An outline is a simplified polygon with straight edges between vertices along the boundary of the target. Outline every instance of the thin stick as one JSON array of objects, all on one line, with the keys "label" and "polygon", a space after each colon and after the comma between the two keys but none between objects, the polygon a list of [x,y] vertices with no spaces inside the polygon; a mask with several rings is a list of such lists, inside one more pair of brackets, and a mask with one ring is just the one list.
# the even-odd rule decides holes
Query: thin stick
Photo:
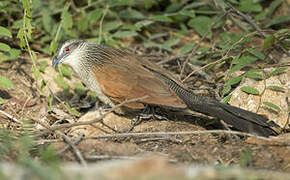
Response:
[{"label": "thin stick", "polygon": [[116,110],[118,108],[128,103],[130,103],[142,100],[146,98],[148,98],[148,96],[144,96],[140,98],[129,99],[131,100],[126,100],[119,104],[113,107],[107,112],[103,114],[99,117],[95,119],[87,121],[77,122],[70,124],[57,125],[57,126],[50,127],[50,129],[44,132],[41,132],[40,135],[42,135],[49,132],[49,131],[53,131],[65,128],[70,128],[75,126],[86,125],[93,124],[102,121],[104,117],[105,117],[109,114]]},{"label": "thin stick", "polygon": [[188,55],[185,61],[182,66],[182,68],[180,73],[180,77],[181,79],[184,72],[185,68],[191,57],[195,56],[197,52],[196,51],[200,46],[202,41],[205,39],[210,32],[212,28],[213,27],[225,16],[231,11],[226,11],[228,12],[223,13],[223,15],[219,17],[216,21],[211,24],[209,29],[207,31],[202,37],[199,41],[197,45],[193,48],[189,56]]},{"label": "thin stick", "polygon": [[223,61],[229,57],[225,56],[223,57],[222,58],[218,60],[208,64],[200,68],[193,71],[182,80],[182,82],[184,82],[190,77],[194,74],[201,70],[206,68],[214,64],[219,63]]},{"label": "thin stick", "polygon": [[94,160],[102,160],[115,159],[130,160],[138,160],[142,159],[142,157],[126,156],[117,156],[101,155],[93,155],[86,157],[86,159],[91,161]]},{"label": "thin stick", "polygon": [[[241,12],[237,9],[233,7],[230,3],[227,2],[226,4],[235,12],[242,17],[252,26],[265,38],[267,37],[267,36],[257,24],[248,16]],[[290,56],[290,54],[284,47],[279,44],[277,44],[276,47],[280,48],[283,52],[289,56]]]},{"label": "thin stick", "polygon": [[102,28],[104,18],[106,15],[109,8],[109,5],[106,5],[106,7],[101,18],[99,28],[99,37],[98,44],[100,44],[102,40],[102,30],[103,26]]},{"label": "thin stick", "polygon": [[[80,134],[80,135],[73,143],[74,145],[78,145],[83,138],[84,136],[84,134]],[[69,144],[68,146],[67,146],[63,149],[57,152],[58,155],[62,154],[69,150],[71,147]]]},{"label": "thin stick", "polygon": [[72,149],[74,154],[77,159],[83,166],[87,166],[87,164],[80,151],[79,150],[71,140],[69,137],[64,134],[60,132],[59,132],[61,135],[64,141],[70,145]]},{"label": "thin stick", "polygon": [[23,123],[15,118],[11,115],[1,110],[0,109],[0,113],[7,117],[14,122],[19,124],[23,124]]},{"label": "thin stick", "polygon": [[196,131],[190,131],[170,132],[153,132],[133,133],[128,133],[110,134],[94,136],[90,136],[83,138],[86,139],[96,139],[115,138],[134,137],[145,137],[160,136],[179,135],[189,135],[204,134],[217,133],[221,134],[222,133],[229,134],[233,134],[238,135],[251,137],[267,141],[279,143],[286,146],[290,146],[290,143],[287,143],[260,136],[244,132],[223,130],[205,130],[201,131],[200,130]]},{"label": "thin stick", "polygon": [[239,15],[241,16],[252,26],[265,38],[267,37],[266,35],[258,25],[249,17],[243,13],[238,10],[239,9],[234,8],[231,4],[227,2],[226,4],[235,12]]}]

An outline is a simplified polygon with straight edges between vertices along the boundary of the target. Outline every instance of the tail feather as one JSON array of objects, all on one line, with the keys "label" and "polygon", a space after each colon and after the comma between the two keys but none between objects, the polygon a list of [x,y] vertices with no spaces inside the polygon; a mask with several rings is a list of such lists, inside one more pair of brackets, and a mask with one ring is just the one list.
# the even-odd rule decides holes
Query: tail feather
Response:
[{"label": "tail feather", "polygon": [[265,118],[265,117],[252,112],[248,111],[232,106],[220,103],[220,102],[201,97],[200,98],[204,100],[202,104],[201,104],[191,101],[187,104],[189,109],[206,114],[210,116],[216,117],[222,120],[223,120],[234,128],[245,132],[248,132],[263,136],[268,136],[277,134],[276,133],[270,126],[274,124],[268,124],[267,122],[267,118]]},{"label": "tail feather", "polygon": [[172,90],[183,100],[190,110],[196,111],[210,116],[216,117],[223,120],[234,128],[242,131],[252,133],[263,136],[268,136],[278,134],[270,127],[275,126],[279,126],[273,122],[269,123],[267,121],[268,119],[263,116],[257,114],[240,108],[221,103],[215,100],[195,95],[191,92],[185,89],[179,85],[174,81],[164,76],[165,75],[158,74],[159,77],[163,78]]}]

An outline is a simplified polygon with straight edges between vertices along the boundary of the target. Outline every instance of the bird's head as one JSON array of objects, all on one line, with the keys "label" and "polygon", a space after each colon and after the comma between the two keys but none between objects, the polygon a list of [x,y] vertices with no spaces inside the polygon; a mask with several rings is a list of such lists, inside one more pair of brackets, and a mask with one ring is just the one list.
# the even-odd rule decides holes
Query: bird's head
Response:
[{"label": "bird's head", "polygon": [[55,57],[54,57],[52,62],[52,66],[55,67],[59,64],[64,63],[62,64],[67,64],[73,66],[73,65],[80,57],[83,51],[82,51],[85,46],[86,46],[86,42],[82,40],[71,40],[64,42],[61,46],[57,51]]}]

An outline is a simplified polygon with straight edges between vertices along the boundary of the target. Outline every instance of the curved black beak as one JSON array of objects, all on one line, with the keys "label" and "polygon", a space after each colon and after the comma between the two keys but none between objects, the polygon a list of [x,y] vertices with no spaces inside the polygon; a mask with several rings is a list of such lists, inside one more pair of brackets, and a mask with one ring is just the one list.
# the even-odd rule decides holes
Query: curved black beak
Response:
[{"label": "curved black beak", "polygon": [[53,68],[54,68],[59,64],[60,60],[55,56],[53,59],[52,64]]}]

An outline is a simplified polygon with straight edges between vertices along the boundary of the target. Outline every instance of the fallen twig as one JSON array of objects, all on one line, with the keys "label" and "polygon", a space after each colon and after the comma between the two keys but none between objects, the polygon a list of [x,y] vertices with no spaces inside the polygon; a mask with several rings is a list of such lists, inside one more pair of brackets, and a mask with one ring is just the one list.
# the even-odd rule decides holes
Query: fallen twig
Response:
[{"label": "fallen twig", "polygon": [[1,110],[0,109],[0,113],[7,117],[14,122],[19,124],[23,124],[23,123],[15,118],[11,115]]},{"label": "fallen twig", "polygon": [[40,136],[47,133],[51,131],[53,131],[66,128],[70,128],[75,126],[86,125],[95,124],[93,123],[101,122],[105,116],[106,118],[106,116],[111,113],[122,106],[128,103],[130,103],[142,100],[148,97],[149,96],[142,96],[144,97],[136,98],[132,99],[123,101],[123,102],[113,107],[107,112],[103,114],[99,117],[95,119],[87,121],[77,122],[69,124],[64,124],[51,127],[47,130],[39,134]]},{"label": "fallen twig", "polygon": [[142,157],[126,156],[117,156],[101,155],[92,155],[85,158],[90,161],[99,160],[109,160],[114,159],[129,160],[138,160],[143,159]]},{"label": "fallen twig", "polygon": [[[81,140],[83,139],[84,135],[85,134],[80,134],[80,135],[73,143],[74,145],[78,145]],[[68,146],[67,146],[63,149],[57,152],[58,155],[62,154],[69,150],[71,147],[69,144]]]},{"label": "fallen twig", "polygon": [[[65,142],[69,144],[73,151],[73,152],[75,155],[78,161],[84,166],[88,165],[87,164],[83,157],[81,153],[75,145],[70,139],[70,138],[61,132],[57,130],[55,132],[62,137]],[[31,119],[34,121],[39,124],[45,128],[50,132],[52,127],[36,119]]]},{"label": "fallen twig", "polygon": [[[231,4],[227,2],[227,4],[226,2],[227,6],[231,8],[232,10],[243,18],[255,29],[256,29],[265,39],[267,36],[257,24],[248,16],[232,6]],[[276,47],[280,48],[283,52],[289,56],[289,52],[284,48],[281,45],[277,44]]]},{"label": "fallen twig", "polygon": [[79,150],[71,140],[68,136],[60,132],[57,133],[61,134],[62,137],[64,141],[70,145],[76,158],[83,166],[87,166],[87,164],[80,151]]},{"label": "fallen twig", "polygon": [[238,10],[239,9],[234,8],[231,4],[227,2],[228,3],[226,3],[228,7],[229,7],[236,13],[242,17],[252,26],[261,34],[264,38],[267,37],[266,35],[258,25],[249,17],[243,13]]},{"label": "fallen twig", "polygon": [[84,137],[84,139],[98,139],[115,138],[134,137],[149,137],[160,136],[179,135],[193,135],[202,134],[219,133],[219,134],[223,133],[228,134],[232,134],[244,136],[251,137],[258,139],[265,140],[265,141],[279,143],[286,146],[290,146],[290,143],[287,143],[282,141],[274,140],[269,138],[256,135],[244,132],[223,130],[201,130],[203,131],[197,130],[199,131],[190,131],[170,132],[153,132],[133,133],[128,133],[108,134],[104,135],[92,136]]},{"label": "fallen twig", "polygon": [[[196,52],[199,47],[200,47],[201,43],[207,36],[210,32],[213,27],[225,16],[231,11],[226,11],[228,12],[223,13],[223,15],[222,15],[215,21],[211,24],[209,29],[207,31],[202,37],[199,41],[197,45],[195,46],[194,47],[191,52],[189,56],[188,55],[185,61],[182,66],[182,68],[180,74],[180,78],[182,78],[185,68],[189,61],[191,57],[195,56],[197,52]],[[188,78],[186,78],[181,81],[183,82]]]}]

